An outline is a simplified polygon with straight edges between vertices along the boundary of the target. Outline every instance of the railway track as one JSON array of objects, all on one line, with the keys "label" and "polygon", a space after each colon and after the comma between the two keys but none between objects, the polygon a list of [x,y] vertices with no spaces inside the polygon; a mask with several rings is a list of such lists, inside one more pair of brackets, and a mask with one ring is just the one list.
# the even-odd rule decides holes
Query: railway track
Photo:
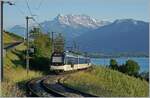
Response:
[{"label": "railway track", "polygon": [[44,78],[48,78],[48,75],[47,77],[34,79],[29,81],[29,83],[28,81],[26,85],[27,87],[27,94],[28,92],[27,96],[38,97],[53,97],[54,95],[45,91],[46,90],[42,87],[41,82]]},{"label": "railway track", "polygon": [[27,83],[28,92],[28,96],[41,97],[96,97],[96,96],[84,93],[77,90],[75,90],[71,88],[67,87],[60,83],[60,79],[63,79],[61,78],[66,77],[66,73],[65,75],[60,74],[62,75],[50,75],[43,78],[39,78],[35,79],[32,80]]}]

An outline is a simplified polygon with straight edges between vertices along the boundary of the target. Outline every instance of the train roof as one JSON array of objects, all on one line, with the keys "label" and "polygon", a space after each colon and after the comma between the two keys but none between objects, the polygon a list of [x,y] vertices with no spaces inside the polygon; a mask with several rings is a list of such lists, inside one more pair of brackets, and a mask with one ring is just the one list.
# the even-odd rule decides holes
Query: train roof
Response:
[{"label": "train roof", "polygon": [[64,52],[55,52],[51,55],[54,56],[58,56],[63,55],[67,57],[82,58],[90,58],[88,57],[74,53],[70,51],[66,51]]},{"label": "train roof", "polygon": [[77,54],[67,51],[64,52],[65,56],[70,57],[74,57],[85,58],[85,56]]}]

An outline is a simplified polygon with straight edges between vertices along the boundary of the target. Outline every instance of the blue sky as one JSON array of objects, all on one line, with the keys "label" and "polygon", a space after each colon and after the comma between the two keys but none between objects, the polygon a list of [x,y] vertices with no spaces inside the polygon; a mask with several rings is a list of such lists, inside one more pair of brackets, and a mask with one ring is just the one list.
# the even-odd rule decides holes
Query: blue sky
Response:
[{"label": "blue sky", "polygon": [[[84,14],[88,15],[92,17],[100,20],[113,21],[117,19],[131,18],[139,20],[148,21],[150,21],[150,12],[149,8],[150,0],[28,0],[27,1],[29,1],[29,5],[33,14],[37,15],[36,18],[39,22],[41,22],[47,20],[51,20],[56,17],[59,13],[64,15],[69,14]],[[4,26],[5,28],[9,28],[15,25],[25,25],[25,16],[30,15],[29,11],[28,11],[27,7],[26,0],[12,0],[15,4],[15,6],[4,5]]]}]

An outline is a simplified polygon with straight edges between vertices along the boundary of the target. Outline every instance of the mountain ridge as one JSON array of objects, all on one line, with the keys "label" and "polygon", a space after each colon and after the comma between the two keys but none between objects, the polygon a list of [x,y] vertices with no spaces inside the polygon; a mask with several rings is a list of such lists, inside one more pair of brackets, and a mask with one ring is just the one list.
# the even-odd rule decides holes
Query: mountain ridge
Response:
[{"label": "mountain ridge", "polygon": [[134,20],[134,21],[130,19],[125,19],[127,20],[117,20],[113,22],[113,23],[99,28],[91,32],[87,32],[86,34],[83,34],[77,38],[76,39],[79,44],[80,42],[81,48],[81,50],[92,51],[92,50],[99,51],[115,52],[116,51],[128,52],[128,51],[132,52],[136,52],[138,51],[143,52],[148,52],[148,43],[149,27],[149,23],[147,22],[140,21]]},{"label": "mountain ridge", "polygon": [[[56,32],[63,33],[66,38],[70,37],[73,38],[78,36],[83,33],[88,31],[93,30],[101,26],[103,26],[108,24],[111,22],[105,21],[100,21],[97,19],[91,18],[90,16],[86,15],[75,15],[71,14],[63,15],[59,14],[52,20],[45,21],[40,23],[43,28],[42,31],[45,32],[49,31],[50,32]],[[24,32],[25,31],[25,27],[20,26],[20,28],[18,25],[13,27],[8,31],[15,32],[17,32],[19,34],[20,32]]]},{"label": "mountain ridge", "polygon": [[[149,48],[148,47],[148,30],[149,22],[145,22],[140,20],[130,19],[116,19],[116,20],[112,22],[106,21],[100,21],[89,16],[85,15],[62,15],[60,14],[52,20],[45,21],[40,23],[44,29],[41,30],[44,32],[48,31],[51,32],[55,32],[62,33],[64,36],[66,40],[67,46],[69,41],[71,44],[71,42],[76,41],[80,46],[81,50],[91,52],[99,52],[103,51],[112,52],[118,51],[119,52],[126,52],[128,51],[133,52],[137,52],[137,51],[141,52],[145,51],[147,52]],[[22,27],[21,27],[22,29],[24,28]],[[135,44],[139,43],[138,44],[138,45]]]}]

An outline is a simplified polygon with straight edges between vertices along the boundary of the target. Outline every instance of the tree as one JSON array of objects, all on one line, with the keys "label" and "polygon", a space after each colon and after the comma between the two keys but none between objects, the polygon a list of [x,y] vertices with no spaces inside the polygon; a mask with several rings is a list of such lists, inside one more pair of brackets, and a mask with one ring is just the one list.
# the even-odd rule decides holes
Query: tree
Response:
[{"label": "tree", "polygon": [[111,59],[110,62],[109,68],[110,67],[112,69],[118,70],[118,65],[116,60],[115,59]]},{"label": "tree", "polygon": [[124,69],[123,69],[125,73],[129,74],[130,75],[134,75],[134,76],[138,75],[138,73],[140,69],[140,67],[137,62],[136,62],[132,60],[127,60],[125,66],[124,64]]},{"label": "tree", "polygon": [[43,33],[39,34],[39,36],[37,36],[34,40],[35,55],[37,57],[45,57],[49,58],[51,55],[51,42],[49,36],[48,36],[45,34],[41,34]]},{"label": "tree", "polygon": [[54,51],[57,52],[64,52],[64,48],[65,42],[64,38],[60,32],[54,39]]},{"label": "tree", "polygon": [[44,71],[49,69],[49,65],[51,53],[51,48],[52,50],[51,44],[51,40],[50,36],[47,35],[49,34],[44,34],[39,30],[41,29],[35,28],[34,29],[30,31],[30,39],[32,38],[34,40],[30,40],[30,47],[31,49],[31,47],[34,48],[34,52],[33,55],[29,55],[33,58],[31,59],[30,60],[31,68],[40,70],[44,70]]},{"label": "tree", "polygon": [[40,29],[41,28],[33,28],[30,32],[30,49],[31,47],[34,48],[34,56],[37,57],[50,57],[51,53],[51,40],[49,35],[47,34],[43,34]]},{"label": "tree", "polygon": [[40,28],[34,28],[29,32],[30,36],[30,39],[35,39],[40,33],[41,35],[41,31]]}]

